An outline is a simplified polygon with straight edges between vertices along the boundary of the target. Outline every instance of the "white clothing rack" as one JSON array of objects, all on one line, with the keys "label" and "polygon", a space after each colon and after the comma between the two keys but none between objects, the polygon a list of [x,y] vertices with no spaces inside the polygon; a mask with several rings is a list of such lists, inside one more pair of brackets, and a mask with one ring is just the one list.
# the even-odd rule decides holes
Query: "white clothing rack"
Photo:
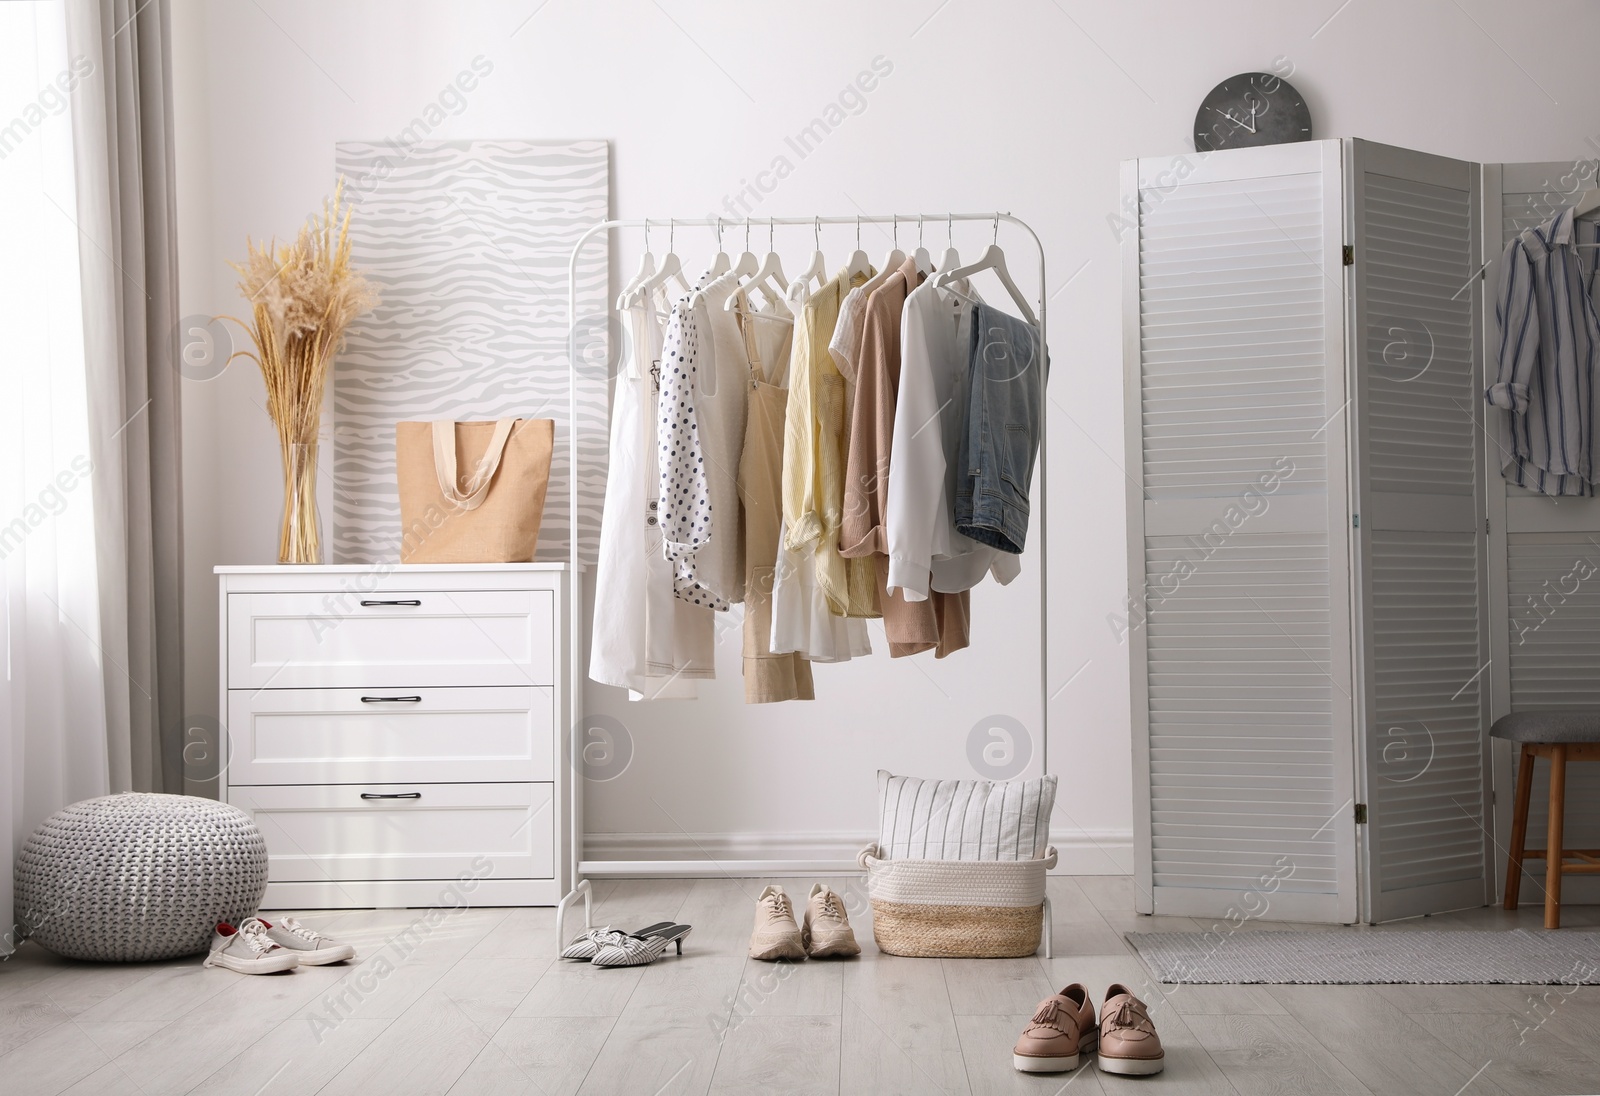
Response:
[{"label": "white clothing rack", "polygon": [[[715,860],[674,860],[583,861],[583,780],[580,762],[585,653],[582,649],[583,598],[575,583],[581,566],[578,538],[578,449],[575,429],[568,428],[570,562],[576,588],[570,600],[570,696],[574,716],[569,753],[573,771],[570,817],[566,820],[574,885],[557,906],[557,951],[566,945],[565,913],[580,896],[584,901],[584,928],[591,927],[592,894],[589,876],[646,877],[756,876],[774,873],[771,861]],[[575,339],[577,328],[577,270],[580,253],[595,234],[616,229],[709,228],[721,234],[730,229],[771,226],[802,227],[919,224],[965,222],[993,222],[997,239],[1001,221],[1026,231],[1038,253],[1039,297],[1037,315],[1041,359],[1040,382],[1042,390],[1047,380],[1045,259],[1043,245],[1030,225],[1006,212],[933,214],[882,214],[820,217],[607,219],[592,226],[576,241],[569,262],[568,322],[569,424],[577,423],[577,359]],[[1048,626],[1047,481],[1043,393],[1038,459],[1038,518],[1034,528],[1038,548],[1040,593],[1040,702],[1039,753],[1042,771],[1048,772]],[[838,871],[834,861],[785,861],[783,872],[825,874]],[[1046,896],[1043,921],[1046,958],[1051,954],[1050,905]]]}]

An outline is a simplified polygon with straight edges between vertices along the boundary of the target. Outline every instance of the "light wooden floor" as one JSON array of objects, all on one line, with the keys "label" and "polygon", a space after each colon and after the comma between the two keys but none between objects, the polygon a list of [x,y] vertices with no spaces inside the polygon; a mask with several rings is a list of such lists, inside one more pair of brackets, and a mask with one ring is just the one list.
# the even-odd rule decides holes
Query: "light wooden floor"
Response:
[{"label": "light wooden floor", "polygon": [[[1461,987],[1157,986],[1121,933],[1210,928],[1188,918],[1138,918],[1126,877],[1051,878],[1057,957],[986,961],[904,959],[877,954],[859,881],[839,879],[865,952],[859,959],[779,966],[747,961],[743,953],[760,881],[719,879],[598,883],[596,923],[635,926],[671,917],[695,925],[684,956],[643,968],[608,970],[551,960],[555,921],[551,909],[472,909],[444,915],[431,927],[423,910],[303,914],[303,919],[361,947],[359,964],[255,978],[201,968],[199,958],[156,964],[100,965],[62,961],[28,944],[0,968],[0,1092],[6,1096],[233,1093],[243,1096],[412,1093],[647,1096],[689,1093],[1042,1093],[1397,1093],[1449,1095],[1600,1093],[1600,987]],[[1167,1070],[1154,1078],[1120,1078],[1086,1065],[1070,1075],[1024,1076],[1011,1069],[1010,1046],[1038,1000],[1072,981],[1085,982],[1098,1005],[1109,982],[1125,981],[1148,999],[1167,1050]],[[1359,932],[1539,926],[1541,911],[1527,906],[1515,915],[1486,909]],[[1600,907],[1567,907],[1568,926],[1600,924]],[[785,882],[800,906],[810,881]],[[1287,927],[1252,923],[1243,932]]]}]

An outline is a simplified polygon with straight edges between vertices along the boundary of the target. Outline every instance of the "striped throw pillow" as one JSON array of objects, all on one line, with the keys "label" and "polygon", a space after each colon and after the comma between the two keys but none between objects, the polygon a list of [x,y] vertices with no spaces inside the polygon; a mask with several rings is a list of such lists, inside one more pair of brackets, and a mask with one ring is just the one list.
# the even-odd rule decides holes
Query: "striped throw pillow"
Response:
[{"label": "striped throw pillow", "polygon": [[879,769],[880,831],[878,843],[886,859],[977,860],[1027,860],[1044,858],[1049,844],[1049,823],[1058,782],[1054,774],[1027,780],[996,782],[981,780],[933,780],[894,775]]}]

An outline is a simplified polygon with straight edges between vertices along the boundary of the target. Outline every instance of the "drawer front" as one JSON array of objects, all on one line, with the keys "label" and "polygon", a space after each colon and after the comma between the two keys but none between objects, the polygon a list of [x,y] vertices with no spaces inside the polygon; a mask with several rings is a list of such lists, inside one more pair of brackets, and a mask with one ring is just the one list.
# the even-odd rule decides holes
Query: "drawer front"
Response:
[{"label": "drawer front", "polygon": [[436,783],[553,781],[553,690],[548,687],[483,687],[479,688],[420,688],[408,693],[399,690],[291,689],[237,690],[229,692],[228,782],[241,785],[386,783],[424,781]]},{"label": "drawer front", "polygon": [[346,593],[260,593],[228,595],[228,688],[409,688],[476,685],[549,686],[554,684],[554,594],[550,590],[381,592],[363,597]]},{"label": "drawer front", "polygon": [[510,783],[502,784],[386,784],[331,786],[230,787],[229,802],[251,814],[264,836],[269,854],[270,883],[425,879],[451,879],[468,872],[487,878],[552,878],[554,873],[553,785],[546,783]]}]

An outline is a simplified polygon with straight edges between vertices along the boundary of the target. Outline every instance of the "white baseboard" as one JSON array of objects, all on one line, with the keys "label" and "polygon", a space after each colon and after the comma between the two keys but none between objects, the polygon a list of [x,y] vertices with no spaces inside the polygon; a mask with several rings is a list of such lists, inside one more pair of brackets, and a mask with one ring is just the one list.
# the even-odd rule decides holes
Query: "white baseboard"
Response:
[{"label": "white baseboard", "polygon": [[[787,833],[589,833],[584,836],[583,874],[620,877],[732,875],[742,877],[780,877],[859,872],[858,853],[875,839],[875,835],[834,831]],[[1052,833],[1059,860],[1053,875],[1129,875],[1134,867],[1131,830],[1084,830]]]}]

